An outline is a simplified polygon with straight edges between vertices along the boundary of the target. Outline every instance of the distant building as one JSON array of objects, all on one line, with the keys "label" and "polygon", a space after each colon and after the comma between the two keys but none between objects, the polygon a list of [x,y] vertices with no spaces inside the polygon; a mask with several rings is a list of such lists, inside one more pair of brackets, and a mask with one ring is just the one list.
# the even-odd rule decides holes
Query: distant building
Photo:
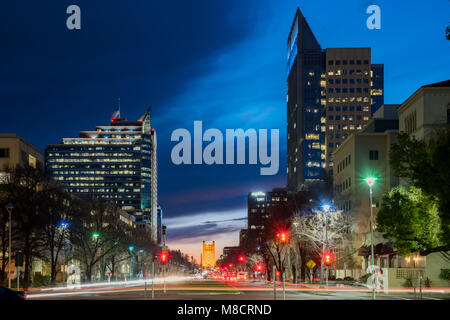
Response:
[{"label": "distant building", "polygon": [[269,218],[270,218],[273,213],[271,209],[280,204],[288,201],[286,189],[280,188],[275,188],[269,192],[252,192],[248,194],[248,217],[247,221],[248,227],[240,231],[240,247],[245,249],[247,251],[255,251],[261,246],[263,239],[262,234]]},{"label": "distant building", "polygon": [[288,190],[296,192],[304,188],[308,184],[323,181],[326,171],[331,176],[333,163],[331,157],[332,153],[346,138],[349,134],[359,131],[369,120],[372,114],[383,104],[384,96],[384,65],[371,63],[371,48],[332,48],[322,49],[301,12],[298,8],[288,37],[287,50],[287,184]]},{"label": "distant building", "polygon": [[240,247],[238,246],[230,246],[228,247],[224,247],[223,250],[223,255],[222,255],[224,259],[228,257],[237,256],[241,251]]},{"label": "distant building", "polygon": [[202,268],[207,269],[216,267],[215,266],[215,241],[203,241],[202,254]]},{"label": "distant building", "polygon": [[136,223],[149,224],[151,228],[152,240],[156,242],[158,226],[157,215],[157,168],[156,157],[157,147],[156,132],[151,127],[150,109],[148,109],[138,121],[130,121],[120,117],[120,109],[113,114],[109,125],[97,126],[94,131],[81,131],[78,138],[64,138],[60,144],[49,144],[46,149],[46,170],[54,179],[60,183],[71,193],[79,197],[96,196],[115,202],[126,212],[135,216]]}]

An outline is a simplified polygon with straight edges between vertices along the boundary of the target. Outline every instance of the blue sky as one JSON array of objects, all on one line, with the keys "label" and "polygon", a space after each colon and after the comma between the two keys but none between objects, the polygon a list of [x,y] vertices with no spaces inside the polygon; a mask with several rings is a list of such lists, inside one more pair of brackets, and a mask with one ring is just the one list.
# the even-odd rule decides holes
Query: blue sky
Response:
[{"label": "blue sky", "polygon": [[[287,37],[297,5],[301,9],[322,47],[372,47],[372,63],[385,63],[385,103],[401,103],[420,86],[448,79],[450,67],[449,51],[450,41],[445,39],[445,27],[449,24],[450,3],[446,0],[420,1],[365,1],[359,0],[337,1],[290,1],[235,0],[219,1],[204,0],[192,1],[72,1],[38,1],[10,2],[0,4],[0,35],[2,42],[0,53],[0,109],[3,119],[0,132],[16,132],[43,151],[47,144],[59,142],[64,137],[78,136],[78,131],[106,124],[116,104],[117,97],[121,97],[122,115],[130,119],[137,119],[148,106],[152,106],[152,123],[158,133],[159,198],[168,226],[168,242],[171,247],[177,247],[199,258],[202,240],[217,240],[219,255],[222,246],[238,244],[238,230],[246,226],[246,201],[248,192],[284,186],[286,167],[286,47]],[[170,162],[170,151],[174,144],[170,139],[171,132],[179,127],[192,130],[194,120],[203,120],[203,128],[234,129],[263,128],[280,130],[280,170],[276,176],[259,176],[259,166],[209,166],[205,165],[175,166]],[[82,18],[80,31],[68,31],[65,25],[67,7],[72,4],[80,5]],[[375,3],[381,7],[381,30],[366,29],[366,7]]]}]

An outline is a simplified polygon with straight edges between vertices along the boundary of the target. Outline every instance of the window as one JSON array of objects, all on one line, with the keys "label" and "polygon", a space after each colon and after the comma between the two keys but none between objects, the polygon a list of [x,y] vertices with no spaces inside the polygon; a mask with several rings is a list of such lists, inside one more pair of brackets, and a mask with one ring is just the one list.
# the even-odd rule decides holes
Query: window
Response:
[{"label": "window", "polygon": [[354,60],[350,60],[350,65],[354,65],[355,61]]},{"label": "window", "polygon": [[347,93],[347,88],[343,88],[343,93]]},{"label": "window", "polygon": [[342,83],[345,84],[347,84],[347,79],[342,79]]},{"label": "window", "polygon": [[329,120],[333,120],[333,116],[329,116],[328,118]]},{"label": "window", "polygon": [[340,62],[340,60],[336,60],[336,65],[340,65],[341,60]]},{"label": "window", "polygon": [[367,65],[369,64],[368,60],[364,60],[364,64]]},{"label": "window", "polygon": [[354,93],[354,88],[350,88],[350,93]]},{"label": "window", "polygon": [[329,88],[328,91],[328,93],[333,93],[334,89],[333,88]]},{"label": "window", "polygon": [[370,150],[369,153],[369,160],[378,160],[378,150]]},{"label": "window", "polygon": [[357,111],[362,111],[362,106],[357,106]]},{"label": "window", "polygon": [[368,79],[366,77],[364,80],[365,85],[366,84],[368,84]]},{"label": "window", "polygon": [[340,79],[336,79],[336,84],[340,84],[341,82],[341,80]]},{"label": "window", "polygon": [[328,82],[329,84],[333,84],[334,82],[334,80],[333,79],[329,79]]},{"label": "window", "polygon": [[341,107],[340,106],[336,106],[336,111],[341,111]]},{"label": "window", "polygon": [[341,61],[343,62],[343,65],[347,65],[348,61],[346,60]]},{"label": "window", "polygon": [[447,106],[447,123],[450,124],[450,102]]},{"label": "window", "polygon": [[347,111],[347,106],[343,106],[342,109],[343,111]]},{"label": "window", "polygon": [[333,111],[333,106],[329,106],[328,109],[328,111]]},{"label": "window", "polygon": [[361,60],[357,60],[357,65],[361,65],[362,61]]},{"label": "window", "polygon": [[355,83],[354,79],[350,79],[350,84],[354,84]]},{"label": "window", "polygon": [[335,119],[338,120],[340,120],[340,116],[338,114]]},{"label": "window", "polygon": [[350,111],[354,111],[354,106],[350,106]]},{"label": "window", "polygon": [[10,149],[8,148],[0,148],[0,158],[9,158],[10,156]]},{"label": "window", "polygon": [[357,93],[361,93],[362,91],[362,89],[361,88],[357,88]]},{"label": "window", "polygon": [[333,65],[334,63],[333,64],[334,61],[333,60],[329,60],[328,63],[329,65]]},{"label": "window", "polygon": [[368,88],[364,88],[363,91],[366,93],[368,93]]},{"label": "window", "polygon": [[333,148],[334,144],[333,143],[329,143],[328,146],[329,148]]}]

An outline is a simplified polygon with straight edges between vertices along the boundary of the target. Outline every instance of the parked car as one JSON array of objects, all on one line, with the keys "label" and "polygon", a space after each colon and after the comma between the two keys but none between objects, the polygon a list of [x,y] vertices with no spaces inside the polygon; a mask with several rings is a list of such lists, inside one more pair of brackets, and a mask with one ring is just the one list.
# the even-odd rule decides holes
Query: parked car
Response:
[{"label": "parked car", "polygon": [[10,300],[17,300],[17,301],[26,299],[27,295],[25,291],[15,291],[5,287],[0,287],[0,299],[1,301]]}]

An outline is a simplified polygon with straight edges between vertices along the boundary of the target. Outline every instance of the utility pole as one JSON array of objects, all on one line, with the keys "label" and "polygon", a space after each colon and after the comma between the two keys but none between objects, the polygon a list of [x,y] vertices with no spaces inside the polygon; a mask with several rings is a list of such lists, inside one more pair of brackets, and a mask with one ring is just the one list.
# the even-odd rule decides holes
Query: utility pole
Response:
[{"label": "utility pole", "polygon": [[276,267],[274,264],[273,269],[273,276],[274,292],[274,300],[276,300]]},{"label": "utility pole", "polygon": [[152,260],[152,301],[154,298],[154,281],[155,273],[154,260]]},{"label": "utility pole", "polygon": [[283,275],[282,273],[283,281],[283,300],[285,300],[285,271],[283,266]]}]

